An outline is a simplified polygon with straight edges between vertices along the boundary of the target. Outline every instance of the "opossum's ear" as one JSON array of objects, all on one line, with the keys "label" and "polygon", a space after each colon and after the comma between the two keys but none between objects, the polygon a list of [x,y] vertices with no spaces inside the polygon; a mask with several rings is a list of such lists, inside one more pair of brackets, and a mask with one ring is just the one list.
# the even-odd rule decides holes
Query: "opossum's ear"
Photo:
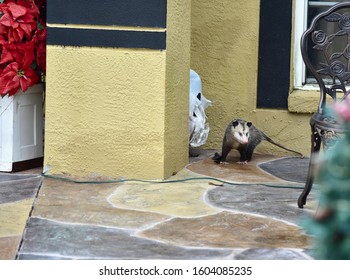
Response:
[{"label": "opossum's ear", "polygon": [[252,126],[252,122],[247,122],[247,126],[250,127]]},{"label": "opossum's ear", "polygon": [[235,127],[238,125],[238,121],[234,120],[232,123],[232,126]]}]

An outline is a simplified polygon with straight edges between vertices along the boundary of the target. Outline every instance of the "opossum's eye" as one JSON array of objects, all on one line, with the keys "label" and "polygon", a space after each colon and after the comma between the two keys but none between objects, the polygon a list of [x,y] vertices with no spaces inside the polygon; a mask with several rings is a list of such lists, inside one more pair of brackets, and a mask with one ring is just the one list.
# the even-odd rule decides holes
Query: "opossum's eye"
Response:
[{"label": "opossum's eye", "polygon": [[239,133],[239,134],[242,138],[243,134],[240,132]]},{"label": "opossum's eye", "polygon": [[249,133],[246,133],[247,138],[249,135]]}]

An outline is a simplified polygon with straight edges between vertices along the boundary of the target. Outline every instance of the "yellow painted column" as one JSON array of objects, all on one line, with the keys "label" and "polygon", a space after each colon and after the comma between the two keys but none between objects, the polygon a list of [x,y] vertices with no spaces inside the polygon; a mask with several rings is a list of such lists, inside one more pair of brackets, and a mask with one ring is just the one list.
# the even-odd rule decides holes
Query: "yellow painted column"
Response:
[{"label": "yellow painted column", "polygon": [[[165,98],[165,128],[164,151],[164,171],[166,178],[179,170],[188,163],[188,143],[189,139],[188,135],[189,103],[189,80],[190,58],[190,40],[191,26],[190,22],[191,12],[191,0],[173,0],[168,2],[167,33],[166,81],[165,86],[166,93]],[[189,71],[182,71],[185,69]]]},{"label": "yellow painted column", "polygon": [[[58,4],[48,5],[48,32],[45,142],[44,165],[49,174],[61,174],[77,177],[89,177],[93,176],[155,179],[165,178],[184,167],[188,159],[188,115],[190,20],[190,0],[155,1],[133,0],[125,4],[117,4],[113,1],[105,1],[107,5],[99,5],[97,0],[89,2],[75,0],[68,3],[70,11],[77,11],[76,17],[65,18]],[[84,5],[83,14],[77,13]],[[115,13],[121,14],[115,18]]]}]

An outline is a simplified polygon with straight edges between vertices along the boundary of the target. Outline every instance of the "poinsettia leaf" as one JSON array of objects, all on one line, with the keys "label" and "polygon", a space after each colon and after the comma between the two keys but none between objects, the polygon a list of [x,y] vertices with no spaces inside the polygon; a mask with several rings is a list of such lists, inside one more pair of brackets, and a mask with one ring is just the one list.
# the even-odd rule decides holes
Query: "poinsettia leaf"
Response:
[{"label": "poinsettia leaf", "polygon": [[30,66],[31,68],[35,70],[36,69],[38,68],[38,65],[36,61],[34,60],[33,60]]},{"label": "poinsettia leaf", "polygon": [[7,48],[4,48],[1,54],[1,57],[0,64],[4,64],[10,62],[12,62],[14,58],[11,53]]},{"label": "poinsettia leaf", "polygon": [[24,36],[24,32],[27,36],[31,36],[32,29],[30,24],[20,24],[20,29],[23,30],[23,34]]},{"label": "poinsettia leaf", "polygon": [[2,95],[9,94],[14,91],[12,90],[18,91],[19,87],[19,80],[14,78],[17,76],[15,72],[8,72],[4,73],[5,72],[4,70],[3,74],[0,78],[0,94]]},{"label": "poinsettia leaf", "polygon": [[22,78],[19,79],[20,86],[22,91],[25,92],[29,87],[31,83],[31,81],[28,77],[28,79]]},{"label": "poinsettia leaf", "polygon": [[16,4],[11,2],[7,4],[9,8],[9,10],[12,14],[14,19],[16,19],[20,17],[25,15],[27,12],[27,8]]},{"label": "poinsettia leaf", "polygon": [[7,14],[3,14],[3,15],[0,19],[0,23],[5,26],[10,27],[14,26],[13,25],[13,21],[12,17],[9,14],[5,13]]},{"label": "poinsettia leaf", "polygon": [[43,24],[41,24],[38,20],[36,21],[37,27],[38,30],[43,30],[45,28]]}]

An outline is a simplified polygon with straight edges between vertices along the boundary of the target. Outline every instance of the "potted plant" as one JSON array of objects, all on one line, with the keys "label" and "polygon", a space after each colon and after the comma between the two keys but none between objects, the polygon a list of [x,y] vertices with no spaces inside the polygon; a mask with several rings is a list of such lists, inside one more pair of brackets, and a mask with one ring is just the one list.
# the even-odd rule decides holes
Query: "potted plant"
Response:
[{"label": "potted plant", "polygon": [[42,106],[44,87],[44,77],[46,69],[46,31],[45,16],[46,0],[0,0],[0,123],[0,171],[14,171],[30,167],[31,162],[35,165],[41,164],[43,156],[43,110]]}]

